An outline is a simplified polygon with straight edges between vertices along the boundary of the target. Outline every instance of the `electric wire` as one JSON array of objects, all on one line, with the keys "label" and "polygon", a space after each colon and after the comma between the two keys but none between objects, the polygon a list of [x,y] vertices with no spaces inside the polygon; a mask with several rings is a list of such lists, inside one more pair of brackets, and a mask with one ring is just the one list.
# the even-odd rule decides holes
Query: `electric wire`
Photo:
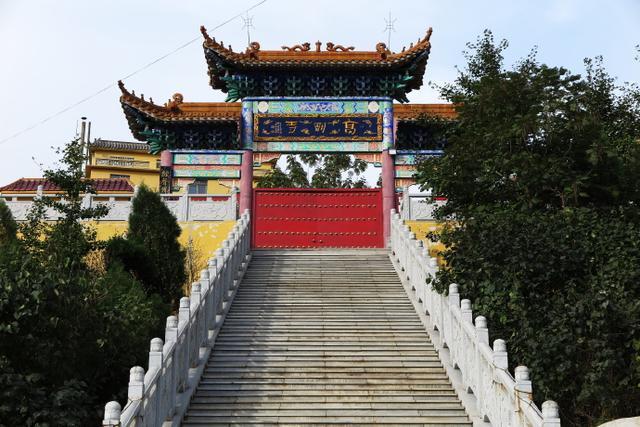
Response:
[{"label": "electric wire", "polygon": [[[118,84],[114,82],[85,97],[47,117],[1,140],[0,145],[5,143],[33,129],[38,127],[80,105],[96,97],[114,87]],[[134,76],[143,71],[201,39],[201,35],[190,40],[156,59],[139,68],[119,79],[123,81]],[[212,28],[211,31],[218,29],[265,3],[268,0],[261,0],[248,8]]]}]

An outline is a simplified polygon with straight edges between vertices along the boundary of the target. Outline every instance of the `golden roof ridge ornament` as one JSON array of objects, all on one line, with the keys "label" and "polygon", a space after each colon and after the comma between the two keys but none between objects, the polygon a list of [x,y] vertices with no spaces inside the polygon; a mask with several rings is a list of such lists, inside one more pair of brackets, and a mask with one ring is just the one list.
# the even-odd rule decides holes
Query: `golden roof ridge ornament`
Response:
[{"label": "golden roof ridge ornament", "polygon": [[305,43],[295,45],[290,47],[286,46],[281,46],[282,51],[283,50],[290,51],[296,51],[305,52],[310,51],[310,43],[308,42],[303,42]]}]

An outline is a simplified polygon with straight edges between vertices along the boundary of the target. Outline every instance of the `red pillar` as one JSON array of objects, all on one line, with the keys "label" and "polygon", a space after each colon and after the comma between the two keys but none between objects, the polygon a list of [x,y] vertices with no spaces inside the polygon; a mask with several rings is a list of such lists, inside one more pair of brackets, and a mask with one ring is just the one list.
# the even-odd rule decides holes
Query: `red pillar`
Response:
[{"label": "red pillar", "polygon": [[391,209],[396,208],[395,203],[395,171],[393,159],[389,153],[389,149],[382,151],[382,192],[383,202],[382,200],[383,213],[382,217],[383,221],[383,233],[385,246],[388,245],[390,234],[390,229]]},{"label": "red pillar", "polygon": [[245,150],[242,158],[240,182],[240,202],[239,207],[241,216],[247,209],[252,210],[253,180],[253,155],[252,150]]},{"label": "red pillar", "polygon": [[173,154],[168,150],[163,150],[160,154],[160,168],[159,189],[158,189],[160,193],[172,193],[172,180],[173,158]]}]

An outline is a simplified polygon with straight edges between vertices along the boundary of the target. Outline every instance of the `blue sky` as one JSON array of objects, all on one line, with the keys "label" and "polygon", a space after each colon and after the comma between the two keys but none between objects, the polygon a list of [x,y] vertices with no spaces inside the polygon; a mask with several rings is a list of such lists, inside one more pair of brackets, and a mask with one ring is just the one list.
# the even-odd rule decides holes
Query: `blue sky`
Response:
[{"label": "blue sky", "polygon": [[[597,1],[593,0],[483,1],[387,0],[319,1],[268,0],[249,13],[253,18],[252,39],[259,41],[263,49],[277,49],[281,46],[317,40],[355,46],[359,50],[374,49],[376,42],[386,41],[385,19],[390,11],[396,20],[391,45],[392,50],[397,50],[424,35],[427,28],[433,26],[432,51],[425,80],[440,83],[454,80],[457,66],[465,65],[462,53],[466,42],[474,40],[486,28],[493,30],[497,39],[506,38],[511,43],[506,55],[507,64],[525,55],[536,44],[540,61],[553,65],[562,65],[577,73],[583,70],[582,58],[603,55],[607,69],[621,81],[640,81],[640,63],[634,60],[635,46],[640,43],[640,0]],[[0,0],[0,81],[3,97],[0,107],[0,141],[42,120],[111,84],[199,35],[199,26],[214,27],[259,1],[93,0],[89,1],[41,0]],[[64,144],[75,135],[77,119],[86,115],[92,122],[92,137],[132,140],[118,101],[119,90],[114,86],[94,98],[0,145],[0,186],[20,177],[41,176],[37,162],[51,167],[56,159],[50,147]],[[128,79],[126,86],[153,98],[157,102],[167,99],[175,92],[182,92],[186,101],[222,101],[224,96],[209,87],[200,39],[185,48]],[[238,50],[246,47],[246,33],[239,18],[209,33]],[[421,91],[408,94],[411,102],[439,102],[437,93],[425,85]]]}]

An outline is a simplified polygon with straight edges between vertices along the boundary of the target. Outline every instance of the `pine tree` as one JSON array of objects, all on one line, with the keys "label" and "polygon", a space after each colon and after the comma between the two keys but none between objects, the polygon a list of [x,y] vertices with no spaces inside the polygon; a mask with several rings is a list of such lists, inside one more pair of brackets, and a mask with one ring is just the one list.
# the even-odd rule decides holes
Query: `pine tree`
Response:
[{"label": "pine tree", "polygon": [[10,241],[16,240],[17,229],[17,225],[9,208],[6,204],[3,199],[0,199],[0,244]]},{"label": "pine tree", "polygon": [[182,286],[186,278],[185,267],[185,252],[181,247],[178,241],[181,231],[180,227],[175,217],[163,202],[158,194],[143,185],[133,200],[132,209],[129,219],[129,229],[127,238],[140,243],[147,248],[155,270],[157,279],[156,287],[153,291],[161,296],[164,302],[176,305],[179,299],[183,295]]}]

